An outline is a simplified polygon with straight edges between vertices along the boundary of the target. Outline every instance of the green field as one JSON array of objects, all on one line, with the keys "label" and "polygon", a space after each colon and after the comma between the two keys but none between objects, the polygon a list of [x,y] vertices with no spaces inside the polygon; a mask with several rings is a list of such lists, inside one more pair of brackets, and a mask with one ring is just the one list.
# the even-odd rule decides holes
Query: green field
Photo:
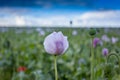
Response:
[{"label": "green field", "polygon": [[[18,28],[14,27],[10,28],[2,28],[4,27],[0,28],[0,80],[54,80],[55,76],[54,75],[54,56],[47,54],[44,48],[43,44],[45,37],[54,31],[59,32],[57,31],[62,31],[64,35],[68,37],[69,45],[69,47],[65,54],[58,56],[57,63],[58,72],[58,76],[59,80],[90,80],[91,72],[90,70],[91,66],[90,68],[91,61],[90,63],[91,57],[91,37],[89,34],[89,28]],[[109,54],[113,53],[119,57],[120,59],[120,28],[96,28],[96,33],[95,37],[99,38],[101,40],[101,44],[97,45],[97,46],[94,50],[94,71],[95,75],[94,80],[120,80],[120,64],[119,66],[120,61],[114,55],[110,57],[108,61],[107,60],[107,56],[103,56],[102,53],[102,49],[106,47],[109,51],[108,55]],[[109,41],[105,41],[101,39],[104,34],[108,37]],[[25,71],[18,71],[18,68],[22,66],[25,67]],[[114,43],[112,41],[111,37],[115,37],[119,40]]]}]

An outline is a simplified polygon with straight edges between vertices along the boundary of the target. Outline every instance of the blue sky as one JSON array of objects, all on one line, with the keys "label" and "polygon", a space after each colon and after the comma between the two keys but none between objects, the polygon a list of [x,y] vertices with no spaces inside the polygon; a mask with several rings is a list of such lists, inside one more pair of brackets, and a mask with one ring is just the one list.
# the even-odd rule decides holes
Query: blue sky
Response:
[{"label": "blue sky", "polygon": [[0,0],[0,26],[57,26],[55,25],[60,26],[69,26],[69,21],[72,20],[74,26],[120,26],[120,22],[119,24],[120,18],[120,4],[119,6],[120,0]]},{"label": "blue sky", "polygon": [[64,9],[66,7],[68,9],[70,9],[70,7],[72,11],[72,8],[71,7],[77,8],[79,9],[81,7],[95,9],[103,8],[104,9],[120,9],[119,2],[120,4],[120,0],[0,0],[0,7],[24,7],[22,8],[26,7],[31,8],[29,7],[34,8],[42,8],[46,6],[53,6],[50,8],[57,9]]}]

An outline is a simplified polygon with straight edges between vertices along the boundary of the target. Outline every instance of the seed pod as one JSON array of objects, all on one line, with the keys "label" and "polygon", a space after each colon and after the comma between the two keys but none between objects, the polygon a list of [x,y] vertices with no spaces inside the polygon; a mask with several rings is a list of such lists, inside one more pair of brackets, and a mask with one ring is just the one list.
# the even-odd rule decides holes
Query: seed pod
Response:
[{"label": "seed pod", "polygon": [[90,29],[89,31],[89,35],[92,36],[94,36],[96,34],[96,30],[94,29]]}]

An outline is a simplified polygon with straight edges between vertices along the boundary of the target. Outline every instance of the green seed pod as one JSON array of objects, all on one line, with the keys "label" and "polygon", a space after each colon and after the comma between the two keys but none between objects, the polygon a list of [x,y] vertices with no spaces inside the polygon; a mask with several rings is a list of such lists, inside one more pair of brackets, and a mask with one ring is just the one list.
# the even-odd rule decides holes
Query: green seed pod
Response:
[{"label": "green seed pod", "polygon": [[90,29],[89,31],[89,35],[92,36],[94,36],[96,34],[96,30],[94,29]]}]

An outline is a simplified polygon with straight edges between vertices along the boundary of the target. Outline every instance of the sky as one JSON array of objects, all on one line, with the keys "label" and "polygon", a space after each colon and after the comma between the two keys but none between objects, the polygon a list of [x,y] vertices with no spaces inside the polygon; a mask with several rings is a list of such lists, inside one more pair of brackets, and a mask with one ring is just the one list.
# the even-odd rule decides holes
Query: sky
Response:
[{"label": "sky", "polygon": [[[0,0],[0,26],[21,26],[42,26],[49,26],[54,27],[54,26],[79,27],[84,27],[88,26],[93,27],[91,26],[100,27],[120,27],[120,4],[119,6],[120,0]],[[74,22],[72,23],[74,24],[70,25],[70,21]]]}]

